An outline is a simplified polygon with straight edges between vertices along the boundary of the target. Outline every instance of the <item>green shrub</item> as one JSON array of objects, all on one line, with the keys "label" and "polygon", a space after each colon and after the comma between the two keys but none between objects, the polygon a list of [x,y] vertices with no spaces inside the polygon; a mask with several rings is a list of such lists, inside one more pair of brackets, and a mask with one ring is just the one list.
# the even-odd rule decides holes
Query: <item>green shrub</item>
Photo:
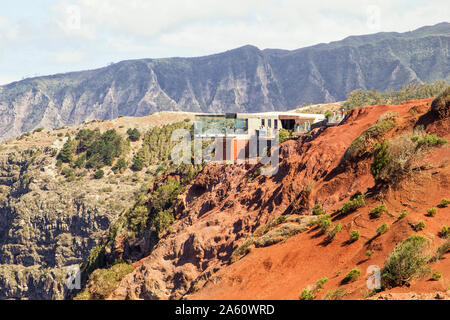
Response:
[{"label": "green shrub", "polygon": [[374,219],[379,218],[387,209],[385,204],[384,203],[379,205],[378,206],[371,210],[370,215],[371,218]]},{"label": "green shrub", "polygon": [[320,204],[317,204],[313,206],[312,210],[312,214],[315,215],[321,215],[325,214],[325,212]]},{"label": "green shrub", "polygon": [[86,158],[85,154],[81,154],[83,155],[78,156],[76,160],[74,162],[74,167],[77,168],[83,168],[85,164]]},{"label": "green shrub", "polygon": [[174,147],[180,141],[172,141],[172,133],[178,129],[184,129],[193,133],[193,123],[182,121],[166,125],[153,127],[144,134],[142,146],[135,156],[141,160],[144,166],[160,164],[171,160],[171,154]]},{"label": "green shrub", "polygon": [[125,160],[124,158],[120,158],[112,168],[112,171],[115,173],[123,173],[126,169],[127,165]]},{"label": "green shrub", "polygon": [[382,278],[385,283],[390,286],[398,286],[410,281],[414,277],[424,272],[424,269],[429,260],[428,256],[425,252],[429,246],[429,242],[424,237],[416,235],[412,235],[396,246],[385,262],[382,272]]},{"label": "green shrub", "polygon": [[443,207],[448,207],[446,206],[450,204],[450,200],[448,200],[445,198],[443,198],[440,203],[440,206]]},{"label": "green shrub", "polygon": [[73,169],[69,167],[64,167],[66,168],[62,169],[61,174],[65,176],[68,179],[72,178],[74,174],[74,170]]},{"label": "green shrub", "polygon": [[440,246],[438,247],[436,251],[438,260],[442,258],[444,254],[450,252],[450,239],[449,239]]},{"label": "green shrub", "polygon": [[298,298],[301,300],[313,300],[315,297],[314,292],[313,294],[312,290],[308,289],[304,289],[302,292],[301,296]]},{"label": "green shrub", "polygon": [[374,253],[374,250],[367,250],[365,253],[365,254],[367,257],[371,257]]},{"label": "green shrub", "polygon": [[383,121],[378,123],[377,123],[367,129],[362,133],[351,143],[349,147],[344,154],[343,160],[348,162],[356,160],[362,157],[367,154],[368,155],[374,143],[374,140],[382,137],[386,133],[393,129],[396,125],[396,123],[392,121]]},{"label": "green shrub", "polygon": [[119,263],[114,265],[108,269],[96,269],[90,274],[89,279],[86,286],[84,290],[77,295],[74,300],[104,299],[106,299],[118,286],[123,278],[134,270],[132,266],[125,263]]},{"label": "green shrub", "polygon": [[438,116],[439,119],[444,119],[449,117],[450,115],[450,86],[449,86],[434,100],[433,101],[431,105],[431,111]]},{"label": "green shrub", "polygon": [[383,140],[381,144],[378,143],[375,145],[373,150],[374,158],[373,162],[371,164],[371,173],[373,176],[376,182],[380,182],[380,174],[383,169],[388,165],[391,160],[388,149],[389,149],[388,144],[386,140]]},{"label": "green shrub", "polygon": [[324,277],[316,281],[315,286],[315,291],[316,289],[319,293],[320,291],[323,287],[326,282],[328,282],[329,279],[326,277]]},{"label": "green shrub", "polygon": [[[447,85],[446,81],[438,80],[437,81],[423,84],[417,83],[411,83],[402,87],[398,91],[389,90],[391,91],[382,92],[375,90],[366,90],[358,89],[353,91],[348,94],[344,107],[348,109],[369,105],[386,104],[399,104],[404,101],[422,99],[435,97],[441,94],[445,89]],[[443,94],[435,100],[434,104],[441,105],[447,103],[449,97]]]},{"label": "green shrub", "polygon": [[136,128],[132,129],[131,128],[127,130],[128,138],[130,141],[135,142],[139,140],[141,136],[141,135],[140,131]]},{"label": "green shrub", "polygon": [[341,232],[342,228],[342,227],[341,223],[339,223],[333,227],[328,233],[327,239],[328,241],[332,241],[336,235],[337,233]]},{"label": "green shrub", "polygon": [[103,178],[104,174],[104,172],[101,168],[100,170],[96,171],[94,175],[95,180],[96,179],[100,179]]},{"label": "green shrub", "polygon": [[290,139],[291,138],[291,134],[288,130],[284,129],[280,129],[278,133],[279,135],[279,144],[280,144]]},{"label": "green shrub", "polygon": [[408,215],[408,212],[406,211],[402,211],[402,213],[398,216],[397,220],[400,220],[404,218]]},{"label": "green shrub", "polygon": [[363,194],[360,194],[356,196],[356,197],[349,201],[343,204],[343,205],[340,210],[343,215],[346,215],[353,212],[362,207],[365,205],[365,198]]},{"label": "green shrub", "polygon": [[144,164],[142,160],[138,157],[134,157],[132,166],[131,167],[132,170],[135,171],[140,171],[144,168]]},{"label": "green shrub", "polygon": [[432,274],[431,278],[429,279],[432,281],[438,281],[442,276],[442,274],[440,272],[436,271],[435,270]]},{"label": "green shrub", "polygon": [[444,225],[439,233],[439,237],[444,238],[445,238],[449,237],[450,233],[450,226],[446,226]]},{"label": "green shrub", "polygon": [[355,269],[350,270],[346,275],[342,281],[343,285],[344,284],[356,281],[359,277],[361,275],[361,271],[357,268],[353,268]]},{"label": "green shrub", "polygon": [[389,229],[388,225],[385,223],[381,225],[377,228],[376,232],[377,230],[377,235],[379,236],[387,232]]},{"label": "green shrub", "polygon": [[327,232],[332,223],[331,216],[327,214],[319,216],[318,216],[314,222],[319,228],[320,229],[322,234]]},{"label": "green shrub", "polygon": [[108,130],[105,133],[101,134],[99,129],[92,130],[88,129],[79,130],[75,139],[76,143],[76,154],[85,153],[86,157],[86,167],[89,168],[100,169],[105,166],[111,166],[114,159],[122,154],[124,148],[123,145],[123,139],[114,129]]},{"label": "green shrub", "polygon": [[360,236],[360,231],[356,230],[353,230],[350,234],[350,240],[348,241],[353,242],[354,242],[358,240],[359,240]]},{"label": "green shrub", "polygon": [[437,147],[441,146],[447,143],[447,140],[444,138],[442,138],[434,134],[427,134],[422,138],[417,140],[417,143],[418,147],[426,148]]},{"label": "green shrub", "polygon": [[431,217],[434,217],[436,215],[437,211],[437,209],[435,208],[429,208],[431,209],[427,209],[427,215]]},{"label": "green shrub", "polygon": [[[399,182],[402,177],[412,173],[417,159],[421,158],[428,148],[437,146],[439,143],[434,143],[435,139],[425,134],[422,127],[418,127],[412,131],[403,133],[395,137],[388,142],[384,141],[382,143],[375,146],[373,151],[374,155],[374,160],[371,166],[371,172],[377,184],[386,184],[391,185]],[[438,139],[435,141],[442,141]]]},{"label": "green shrub", "polygon": [[158,236],[162,234],[164,232],[168,230],[173,223],[174,221],[173,210],[171,209],[164,209],[166,210],[159,211],[154,218],[154,220],[153,224],[156,232],[157,232]]},{"label": "green shrub", "polygon": [[282,241],[292,236],[302,232],[308,229],[308,227],[304,225],[300,225],[289,223],[287,223],[282,225],[267,232],[254,242],[256,247],[264,247],[269,246]]},{"label": "green shrub", "polygon": [[414,230],[417,232],[423,230],[425,227],[425,223],[423,221],[419,221],[414,227]]},{"label": "green shrub", "polygon": [[230,259],[230,263],[233,263],[240,259],[242,257],[249,253],[251,251],[251,247],[254,243],[254,239],[251,237],[247,239],[239,246],[232,252]]},{"label": "green shrub", "polygon": [[73,158],[73,151],[74,145],[69,135],[68,139],[61,150],[57,157],[58,160],[60,160],[65,163],[69,163],[72,162]]},{"label": "green shrub", "polygon": [[344,290],[340,288],[339,289],[333,290],[331,290],[326,293],[325,300],[341,300],[345,295],[346,294]]}]

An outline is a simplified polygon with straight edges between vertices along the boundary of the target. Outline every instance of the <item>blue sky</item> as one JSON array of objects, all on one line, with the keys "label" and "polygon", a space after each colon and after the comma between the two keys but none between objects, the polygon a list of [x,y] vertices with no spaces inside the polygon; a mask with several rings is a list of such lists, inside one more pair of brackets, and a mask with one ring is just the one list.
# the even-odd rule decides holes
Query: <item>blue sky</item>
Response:
[{"label": "blue sky", "polygon": [[262,49],[267,48],[294,49],[319,43],[339,40],[347,36],[387,31],[405,32],[426,25],[431,25],[448,20],[450,15],[448,1],[436,0],[400,0],[396,1],[378,0],[309,1],[287,0],[269,1],[259,0],[127,0],[18,0],[12,1],[0,0],[0,85],[27,77],[102,67],[110,63],[128,59],[202,55],[220,52],[247,44],[255,45]]}]

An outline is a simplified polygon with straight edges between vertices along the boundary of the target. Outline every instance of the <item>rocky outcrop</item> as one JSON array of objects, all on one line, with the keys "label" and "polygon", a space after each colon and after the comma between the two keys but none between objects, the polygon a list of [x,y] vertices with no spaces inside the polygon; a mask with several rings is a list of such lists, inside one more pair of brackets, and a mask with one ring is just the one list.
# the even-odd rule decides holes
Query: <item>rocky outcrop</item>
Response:
[{"label": "rocky outcrop", "polygon": [[375,89],[379,90],[396,89],[410,82],[427,82],[439,79],[450,80],[449,57],[450,23],[443,23],[405,33],[381,33],[365,36],[350,37],[340,41],[290,51],[284,50],[261,50],[250,45],[222,53],[198,58],[145,59],[120,62],[101,69],[28,79],[0,87],[0,140],[10,138],[39,127],[53,128],[94,119],[113,119],[120,115],[141,116],[164,110],[178,110],[200,112],[250,112],[292,109],[304,103],[318,103],[342,100],[354,89]]}]

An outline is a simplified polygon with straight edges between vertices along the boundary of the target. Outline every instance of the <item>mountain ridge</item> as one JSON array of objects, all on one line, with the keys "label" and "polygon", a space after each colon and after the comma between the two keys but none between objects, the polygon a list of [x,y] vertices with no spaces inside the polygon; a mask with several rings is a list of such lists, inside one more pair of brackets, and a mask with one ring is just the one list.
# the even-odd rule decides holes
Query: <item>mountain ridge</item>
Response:
[{"label": "mountain ridge", "polygon": [[357,88],[382,90],[395,89],[411,82],[427,82],[441,79],[450,81],[450,67],[448,51],[450,40],[450,23],[445,22],[432,26],[426,26],[406,33],[384,32],[369,35],[351,36],[342,40],[293,50],[263,49],[248,45],[211,55],[189,58],[177,57],[157,59],[142,59],[126,60],[98,69],[71,72],[27,79],[0,86],[0,140],[8,139],[39,127],[54,128],[95,119],[108,120],[121,116],[144,116],[154,112],[168,110],[198,112],[253,112],[291,109],[305,103],[332,102],[345,99],[346,94]]}]

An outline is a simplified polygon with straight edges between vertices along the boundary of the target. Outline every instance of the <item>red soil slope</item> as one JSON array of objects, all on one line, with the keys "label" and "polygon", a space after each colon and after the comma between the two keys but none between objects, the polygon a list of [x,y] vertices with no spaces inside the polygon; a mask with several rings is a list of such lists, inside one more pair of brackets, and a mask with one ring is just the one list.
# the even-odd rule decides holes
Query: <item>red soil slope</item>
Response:
[{"label": "red soil slope", "polygon": [[[435,218],[425,217],[426,209],[436,206],[443,197],[450,198],[450,165],[450,151],[448,147],[438,148],[426,157],[420,170],[397,187],[377,195],[373,190],[374,181],[370,173],[371,157],[343,165],[341,159],[352,141],[388,111],[396,111],[399,115],[396,127],[387,134],[388,138],[410,130],[419,122],[431,133],[436,133],[450,140],[449,119],[439,120],[428,113],[431,99],[408,102],[397,106],[385,105],[364,107],[352,110],[344,123],[339,126],[317,130],[301,140],[287,142],[281,147],[279,172],[273,176],[255,175],[256,167],[251,165],[208,165],[179,199],[178,216],[171,233],[162,240],[149,256],[136,263],[137,269],[123,280],[119,288],[111,295],[111,299],[135,298],[158,299],[178,298],[199,299],[297,299],[303,289],[325,276],[330,279],[317,298],[323,298],[328,289],[344,288],[347,299],[360,299],[367,296],[365,271],[369,265],[383,266],[384,260],[398,243],[414,232],[410,225],[422,219],[427,226],[421,233],[432,239],[433,249],[443,241],[435,235],[443,225],[449,225],[450,208],[439,209]],[[310,230],[268,247],[254,249],[239,261],[229,265],[231,252],[258,228],[279,215],[291,213],[294,200],[303,207],[302,214],[311,214],[311,207],[319,202],[329,214],[334,212],[357,191],[365,192],[369,191],[365,207],[343,218],[334,216],[335,223],[340,222],[344,228],[329,245],[323,244],[324,236],[319,236],[316,230]],[[446,258],[431,266],[443,274],[439,282],[417,281],[409,288],[397,288],[391,292],[437,292],[449,289],[450,259]],[[356,266],[362,271],[362,276],[355,282],[341,286],[340,282],[345,274]],[[380,202],[381,197],[389,212],[376,220],[369,219],[368,212]],[[361,230],[361,239],[351,244],[345,244],[352,229]],[[391,228],[386,234],[374,238],[378,226],[386,222]],[[397,223],[395,217],[406,208],[411,214]],[[369,261],[365,255],[367,249],[375,250]]]}]

